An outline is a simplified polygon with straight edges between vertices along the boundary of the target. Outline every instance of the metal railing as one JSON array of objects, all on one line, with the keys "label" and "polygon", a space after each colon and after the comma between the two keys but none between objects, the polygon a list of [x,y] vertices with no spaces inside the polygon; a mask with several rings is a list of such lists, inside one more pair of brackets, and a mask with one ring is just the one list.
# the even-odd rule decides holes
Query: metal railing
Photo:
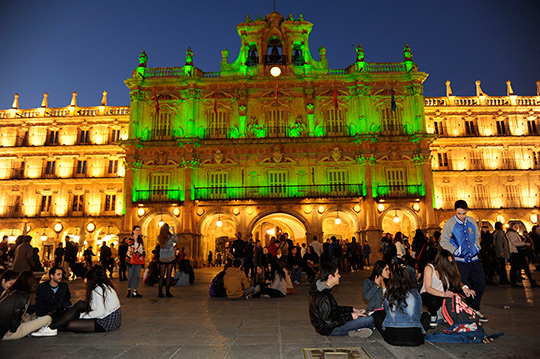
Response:
[{"label": "metal railing", "polygon": [[376,188],[377,194],[377,198],[387,199],[394,198],[416,198],[424,196],[424,189],[422,185],[378,185]]},{"label": "metal railing", "polygon": [[133,202],[138,203],[176,203],[181,201],[182,190],[178,189],[163,189],[159,190],[133,190]]}]

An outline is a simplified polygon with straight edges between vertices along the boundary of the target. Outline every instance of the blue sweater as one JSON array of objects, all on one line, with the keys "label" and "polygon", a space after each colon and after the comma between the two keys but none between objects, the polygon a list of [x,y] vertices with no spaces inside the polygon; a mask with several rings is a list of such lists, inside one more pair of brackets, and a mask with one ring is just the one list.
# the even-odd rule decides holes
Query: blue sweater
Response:
[{"label": "blue sweater", "polygon": [[460,262],[469,263],[474,262],[479,260],[478,255],[480,248],[480,234],[476,223],[473,218],[467,216],[464,221],[459,220],[455,215],[445,223],[441,237],[440,243],[441,247],[453,253],[456,261]]}]

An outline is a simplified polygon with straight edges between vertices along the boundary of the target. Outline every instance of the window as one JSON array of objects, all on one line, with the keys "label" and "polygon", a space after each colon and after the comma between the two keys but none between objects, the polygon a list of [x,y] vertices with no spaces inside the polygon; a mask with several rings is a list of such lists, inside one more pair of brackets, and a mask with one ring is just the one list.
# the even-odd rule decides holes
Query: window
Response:
[{"label": "window", "polygon": [[79,134],[79,143],[82,144],[88,144],[89,142],[89,130],[81,130]]},{"label": "window", "polygon": [[536,120],[532,119],[533,120],[528,120],[527,124],[528,126],[528,133],[532,135],[534,135],[538,134],[538,128],[536,122]]},{"label": "window", "polygon": [[280,197],[286,195],[286,187],[288,183],[288,179],[287,172],[283,171],[273,171],[268,173],[268,182],[270,187],[269,192],[271,197]]},{"label": "window", "polygon": [[540,167],[540,151],[533,151],[533,154],[534,168],[539,169]]},{"label": "window", "polygon": [[397,189],[402,189],[405,184],[405,179],[404,170],[402,169],[388,169],[386,173],[387,179],[386,177],[387,183],[388,185]]},{"label": "window", "polygon": [[72,212],[81,212],[83,211],[84,199],[84,195],[73,195],[72,208]]},{"label": "window", "polygon": [[217,112],[211,111],[209,114],[209,124],[208,128],[209,136],[215,138],[226,138],[227,134],[228,120],[228,112],[218,110]]},{"label": "window", "polygon": [[109,160],[108,170],[108,174],[117,174],[118,172],[118,160]]},{"label": "window", "polygon": [[515,157],[513,151],[507,149],[502,152],[502,168],[505,169],[516,169],[516,164]]},{"label": "window", "polygon": [[282,137],[287,135],[287,129],[285,115],[285,111],[277,109],[273,109],[266,112],[266,124],[268,131],[269,137]]},{"label": "window", "polygon": [[434,133],[436,134],[443,135],[444,133],[442,121],[434,121]]},{"label": "window", "polygon": [[77,161],[77,165],[76,174],[79,175],[85,175],[87,171],[87,161],[85,160],[79,160]]},{"label": "window", "polygon": [[466,120],[465,123],[465,133],[470,136],[473,135],[477,135],[477,129],[475,125],[473,120]]},{"label": "window", "polygon": [[47,213],[51,211],[52,197],[51,195],[42,195],[41,208],[41,212],[43,212]]},{"label": "window", "polygon": [[45,174],[48,175],[54,175],[55,173],[55,161],[47,161],[46,163]]},{"label": "window", "polygon": [[503,136],[508,134],[507,128],[506,124],[504,120],[497,120],[496,123],[497,130],[497,134]]},{"label": "window", "polygon": [[484,162],[480,152],[475,151],[471,151],[470,153],[469,151],[470,169],[473,170],[483,170],[484,168]]},{"label": "window", "polygon": [[438,153],[438,157],[439,169],[448,169],[449,166],[448,161],[447,153]]},{"label": "window", "polygon": [[56,130],[50,130],[48,131],[47,140],[47,145],[56,145],[59,143],[58,140],[58,131]]},{"label": "window", "polygon": [[344,125],[343,121],[342,110],[339,109],[337,110],[333,108],[327,111],[326,131],[327,135],[336,135],[336,134],[340,135],[344,133]]},{"label": "window", "polygon": [[483,185],[476,185],[478,186],[474,186],[474,198],[476,205],[476,207],[481,208],[488,208],[488,198],[486,190],[486,187]]},{"label": "window", "polygon": [[170,174],[153,174],[151,178],[151,190],[155,192],[162,193],[169,189],[170,178]]},{"label": "window", "polygon": [[441,189],[441,194],[442,198],[443,206],[445,209],[449,208],[453,208],[454,204],[456,200],[455,189],[455,187],[451,186],[443,186]]},{"label": "window", "polygon": [[346,172],[345,170],[329,170],[328,173],[328,180],[330,187],[330,192],[344,192],[346,189],[348,183],[347,179]]},{"label": "window", "polygon": [[210,192],[211,195],[215,195],[217,196],[226,194],[227,185],[228,181],[228,174],[225,172],[211,172],[213,173],[209,173],[209,186],[211,187]]},{"label": "window", "polygon": [[104,196],[106,197],[105,198],[104,211],[107,212],[113,212],[115,211],[116,201],[116,194],[108,194]]},{"label": "window", "polygon": [[170,119],[171,115],[167,112],[162,112],[155,117],[154,122],[153,139],[163,139],[171,136],[171,126]]},{"label": "window", "polygon": [[392,134],[399,134],[403,133],[402,116],[402,111],[399,109],[394,110],[389,106],[382,108],[382,128],[383,132],[386,132]]},{"label": "window", "polygon": [[119,141],[120,139],[120,130],[118,129],[113,129],[111,132],[111,136],[110,141],[111,143],[115,143]]},{"label": "window", "polygon": [[507,185],[506,188],[506,200],[507,198],[506,205],[507,207],[514,208],[521,207],[521,200],[519,194],[519,186],[517,185]]}]

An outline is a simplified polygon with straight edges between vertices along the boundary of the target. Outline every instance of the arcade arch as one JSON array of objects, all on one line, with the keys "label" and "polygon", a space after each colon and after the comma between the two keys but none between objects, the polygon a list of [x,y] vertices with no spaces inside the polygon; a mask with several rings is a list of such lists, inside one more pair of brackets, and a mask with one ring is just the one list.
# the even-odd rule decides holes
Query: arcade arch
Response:
[{"label": "arcade arch", "polygon": [[299,244],[306,243],[306,238],[307,226],[302,217],[298,217],[288,213],[278,212],[279,213],[264,214],[255,219],[250,226],[248,231],[252,236],[255,241],[260,239],[262,247],[269,245],[271,237],[275,237],[278,238],[280,234],[287,233],[294,244],[299,243]]},{"label": "arcade arch", "polygon": [[416,212],[411,208],[404,206],[395,205],[389,207],[384,211],[381,214],[379,218],[379,223],[380,227],[384,233],[390,233],[393,235],[399,231],[409,238],[413,238],[416,230],[421,228],[421,222]]}]

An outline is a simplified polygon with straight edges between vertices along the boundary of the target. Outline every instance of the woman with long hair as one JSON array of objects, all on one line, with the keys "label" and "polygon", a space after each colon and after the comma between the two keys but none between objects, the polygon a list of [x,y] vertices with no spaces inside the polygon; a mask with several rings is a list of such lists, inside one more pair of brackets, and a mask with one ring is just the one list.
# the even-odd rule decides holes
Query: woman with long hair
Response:
[{"label": "woman with long hair", "polygon": [[0,301],[0,337],[3,340],[13,340],[22,338],[31,333],[43,327],[48,329],[47,337],[57,335],[57,331],[52,331],[47,327],[53,319],[48,315],[29,321],[24,321],[23,318],[28,308],[30,300],[30,293],[34,293],[37,287],[35,276],[32,271],[23,271],[17,277],[15,281],[3,294]]},{"label": "woman with long hair", "polygon": [[538,287],[538,285],[533,278],[530,271],[526,256],[526,252],[530,249],[530,244],[524,241],[523,237],[518,233],[519,229],[519,222],[512,222],[507,230],[506,237],[508,240],[510,252],[510,263],[511,267],[510,272],[510,282],[512,287],[519,287],[523,286],[520,282],[518,285],[518,278],[520,274],[523,268],[530,283],[532,288]]},{"label": "woman with long hair", "polygon": [[387,289],[384,296],[384,311],[377,311],[373,313],[375,325],[383,337],[386,342],[392,345],[407,346],[416,346],[424,343],[424,337],[429,326],[430,317],[428,313],[422,313],[422,299],[415,286],[411,282],[408,273],[404,266],[399,266],[393,271],[388,283]]},{"label": "woman with long hair", "polygon": [[280,298],[285,297],[287,292],[286,285],[286,275],[283,269],[276,259],[271,259],[269,265],[270,268],[269,273],[269,278],[266,282],[266,286],[260,288],[260,292],[253,295],[256,299],[262,295],[266,295],[275,298]]},{"label": "woman with long hair", "polygon": [[[158,261],[160,274],[158,286],[158,297],[164,297],[162,289],[164,280],[165,281],[166,291],[166,297],[173,297],[172,293],[170,292],[171,276],[172,269],[176,258],[174,245],[179,243],[175,231],[174,227],[170,226],[165,222],[161,227],[158,237],[158,241],[160,249],[159,252],[159,257]],[[170,229],[172,230],[172,234],[170,233]]]},{"label": "woman with long hair", "polygon": [[433,264],[427,264],[424,270],[424,281],[420,292],[422,297],[423,304],[428,308],[431,318],[430,325],[435,328],[437,324],[437,311],[441,308],[444,297],[453,297],[454,292],[462,293],[469,297],[475,298],[476,292],[461,282],[460,274],[453,255],[448,250],[442,249],[437,255]]},{"label": "woman with long hair", "polygon": [[380,260],[375,263],[372,273],[364,282],[363,291],[364,300],[368,302],[368,312],[372,312],[376,310],[381,310],[383,307],[383,294],[386,289],[390,275],[390,268],[387,262]]},{"label": "woman with long hair", "polygon": [[133,297],[134,298],[141,298],[142,296],[137,291],[140,279],[140,271],[145,262],[145,250],[142,236],[141,235],[141,227],[137,225],[133,227],[131,236],[128,241],[128,249],[126,259],[126,264],[128,268],[127,298]]},{"label": "woman with long hair", "polygon": [[95,265],[85,274],[84,279],[86,287],[85,301],[81,300],[65,312],[63,316],[51,324],[50,328],[81,333],[106,332],[117,330],[121,325],[121,305],[117,294],[113,285],[102,266]]}]

